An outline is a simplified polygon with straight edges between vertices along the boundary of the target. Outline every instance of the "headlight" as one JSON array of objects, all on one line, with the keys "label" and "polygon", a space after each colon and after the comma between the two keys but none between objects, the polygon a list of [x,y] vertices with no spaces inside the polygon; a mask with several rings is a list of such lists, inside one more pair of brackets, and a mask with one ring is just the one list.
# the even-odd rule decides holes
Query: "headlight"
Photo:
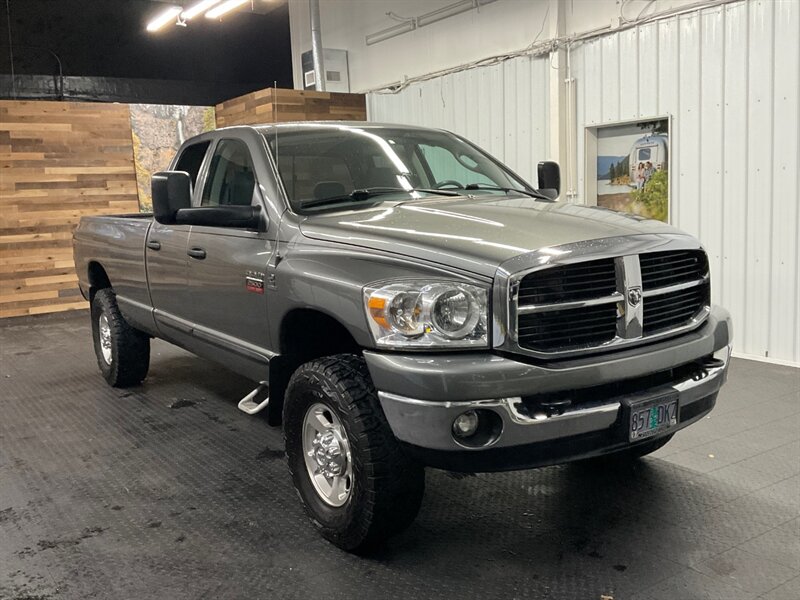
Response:
[{"label": "headlight", "polygon": [[383,347],[443,348],[487,346],[487,289],[479,286],[457,282],[403,281],[384,285],[378,284],[364,288],[364,300],[369,324],[377,345]]}]

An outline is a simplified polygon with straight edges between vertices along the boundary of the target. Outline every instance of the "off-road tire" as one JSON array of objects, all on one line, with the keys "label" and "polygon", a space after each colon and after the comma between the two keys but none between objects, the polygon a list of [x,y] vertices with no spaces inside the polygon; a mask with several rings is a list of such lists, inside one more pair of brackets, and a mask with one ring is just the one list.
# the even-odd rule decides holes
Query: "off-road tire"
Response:
[{"label": "off-road tire", "polygon": [[[299,367],[288,382],[283,411],[283,420],[286,454],[291,475],[296,489],[312,522],[323,537],[342,549],[353,552],[366,552],[408,527],[418,514],[424,492],[424,469],[405,455],[386,421],[364,359],[356,355],[342,354],[313,360]],[[350,495],[341,507],[328,505],[315,490],[307,470],[303,450],[303,424],[308,407],[318,403],[326,405],[339,419],[347,436],[352,457],[353,479]]]},{"label": "off-road tire", "polygon": [[[146,376],[149,368],[150,350],[150,336],[132,327],[124,318],[119,310],[113,290],[109,288],[96,291],[91,304],[91,316],[94,347],[98,365],[105,380],[113,387],[123,388],[139,384]],[[111,332],[111,360],[110,364],[104,359],[101,347],[99,320],[102,314],[106,316]]]}]

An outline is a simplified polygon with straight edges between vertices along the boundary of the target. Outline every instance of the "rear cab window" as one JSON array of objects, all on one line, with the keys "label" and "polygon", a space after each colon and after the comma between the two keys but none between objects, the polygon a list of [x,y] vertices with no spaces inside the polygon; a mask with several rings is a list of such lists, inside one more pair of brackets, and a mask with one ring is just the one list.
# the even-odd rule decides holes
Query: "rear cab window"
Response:
[{"label": "rear cab window", "polygon": [[252,159],[247,146],[243,141],[235,139],[223,139],[216,145],[204,186],[200,206],[208,207],[223,206],[250,206],[254,201],[255,177]]},{"label": "rear cab window", "polygon": [[186,147],[179,157],[174,170],[188,172],[193,187],[195,186],[203,160],[210,144],[210,141],[203,141]]}]

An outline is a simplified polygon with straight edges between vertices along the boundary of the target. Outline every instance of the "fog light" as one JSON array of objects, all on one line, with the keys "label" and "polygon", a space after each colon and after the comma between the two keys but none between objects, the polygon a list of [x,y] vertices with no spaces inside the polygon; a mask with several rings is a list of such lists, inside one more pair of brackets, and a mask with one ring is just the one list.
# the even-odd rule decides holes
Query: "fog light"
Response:
[{"label": "fog light", "polygon": [[456,417],[453,423],[453,432],[456,437],[463,438],[467,438],[475,434],[478,428],[479,422],[478,414],[473,410],[469,410]]}]

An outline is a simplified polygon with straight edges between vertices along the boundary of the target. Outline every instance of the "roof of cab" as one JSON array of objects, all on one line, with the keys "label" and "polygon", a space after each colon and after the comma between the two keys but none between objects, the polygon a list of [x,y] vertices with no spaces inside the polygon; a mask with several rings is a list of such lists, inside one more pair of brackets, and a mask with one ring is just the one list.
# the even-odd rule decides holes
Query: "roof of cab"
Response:
[{"label": "roof of cab", "polygon": [[300,131],[306,131],[310,129],[317,129],[322,130],[326,129],[347,128],[370,129],[396,129],[419,130],[431,130],[432,128],[401,124],[389,123],[380,123],[357,121],[306,121],[302,122],[289,122],[270,124],[259,124],[250,126],[261,132],[277,130],[289,132]]}]

